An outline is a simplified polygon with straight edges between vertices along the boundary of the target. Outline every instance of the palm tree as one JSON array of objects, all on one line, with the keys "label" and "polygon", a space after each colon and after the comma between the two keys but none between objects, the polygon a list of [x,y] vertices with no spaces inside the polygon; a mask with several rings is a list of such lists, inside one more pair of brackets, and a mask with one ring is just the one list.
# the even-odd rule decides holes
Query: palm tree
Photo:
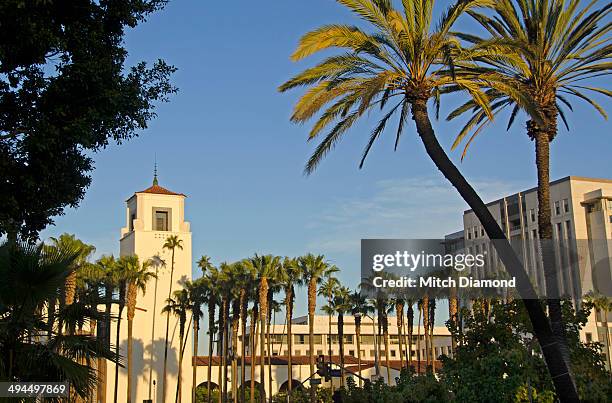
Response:
[{"label": "palm tree", "polygon": [[[191,282],[189,281],[185,283],[185,288],[188,292],[190,304],[190,310],[193,322],[194,340],[193,338],[194,350],[193,357],[198,358],[199,337],[200,323],[203,316],[202,305],[207,303],[207,277],[201,277],[196,280]],[[192,401],[196,402],[197,376],[197,361],[194,359],[192,363]]]},{"label": "palm tree", "polygon": [[129,264],[129,260],[124,255],[118,259],[114,276],[117,289],[118,298],[117,301],[118,307],[117,322],[115,338],[115,348],[116,352],[115,365],[115,371],[114,378],[115,376],[114,391],[114,403],[117,403],[118,399],[118,379],[119,369],[120,345],[120,329],[122,318],[122,313],[126,304],[126,277],[127,267]]},{"label": "palm tree", "polygon": [[[50,238],[52,247],[59,248],[67,248],[78,251],[78,256],[73,263],[73,269],[67,277],[64,287],[64,297],[63,302],[67,307],[73,303],[75,296],[77,282],[78,272],[86,263],[88,259],[95,251],[95,247],[92,245],[88,245],[79,239],[73,234],[64,233],[57,238],[53,237]],[[60,328],[62,325],[60,322]]]},{"label": "palm tree", "polygon": [[[298,258],[298,266],[303,284],[307,285],[308,289],[308,311],[309,333],[309,346],[310,368],[310,373],[312,376],[315,372],[314,343],[314,318],[316,307],[317,286],[321,283],[322,279],[329,276],[338,270],[335,266],[330,266],[325,260],[323,255],[316,256],[312,254],[308,254]],[[316,392],[315,387],[310,387],[310,402],[314,403],[316,399]]]},{"label": "palm tree", "polygon": [[[331,363],[332,359],[332,318],[335,312],[332,302],[333,302],[333,298],[340,286],[340,284],[337,278],[332,276],[331,271],[325,277],[318,291],[318,295],[325,297],[327,300],[327,305],[321,308],[328,316],[328,333],[327,337],[328,351],[328,358]],[[333,379],[330,384],[332,395],[334,391]]]},{"label": "palm tree", "polygon": [[[154,297],[152,315],[152,321],[151,340],[154,340],[155,336],[155,327],[157,314],[157,298],[158,280],[159,270],[166,267],[166,263],[158,253],[149,259],[149,265],[155,269],[154,286]],[[148,398],[152,400],[152,392],[153,370],[153,349],[151,349],[150,358],[149,375],[148,394]]]},{"label": "palm tree", "polygon": [[[116,267],[117,263],[113,255],[108,256],[103,256],[95,262],[99,270],[102,274],[101,285],[104,291],[104,301],[105,309],[102,323],[99,329],[102,330],[98,336],[106,348],[110,348],[110,336],[113,296],[116,280]],[[107,367],[105,359],[99,357],[97,366],[98,370],[98,380],[97,395],[100,402],[106,402]]]},{"label": "palm tree", "polygon": [[287,257],[283,260],[282,267],[278,280],[285,293],[285,301],[284,301],[286,313],[287,332],[288,344],[288,360],[287,364],[288,376],[288,394],[291,395],[292,391],[292,382],[293,378],[292,363],[293,356],[292,323],[292,317],[295,298],[295,286],[301,286],[302,284],[297,259]]},{"label": "palm tree", "polygon": [[182,395],[182,368],[183,350],[182,345],[185,334],[185,328],[187,320],[187,314],[190,310],[191,304],[189,297],[189,292],[185,289],[175,290],[172,298],[167,299],[166,304],[162,310],[162,313],[174,314],[178,319],[179,329],[179,350],[178,373],[176,397],[175,402],[181,403]]},{"label": "palm tree", "polygon": [[332,129],[318,146],[306,165],[306,173],[312,173],[325,155],[330,151],[346,131],[367,112],[377,108],[385,109],[389,101],[399,98],[397,103],[391,102],[388,110],[372,133],[363,154],[361,166],[375,141],[380,137],[391,117],[398,111],[400,115],[395,144],[397,146],[410,112],[426,152],[441,172],[457,190],[478,218],[490,239],[500,240],[495,245],[499,256],[509,273],[515,278],[552,378],[558,395],[569,401],[579,399],[567,366],[561,355],[561,349],[520,260],[507,240],[504,233],[480,197],[449,158],[439,143],[431,124],[427,103],[432,98],[435,108],[439,107],[440,95],[452,92],[466,92],[492,117],[488,99],[480,88],[487,85],[497,89],[507,89],[507,85],[484,74],[471,60],[495,51],[486,49],[463,49],[451,29],[459,16],[475,7],[493,4],[492,0],[466,0],[455,3],[443,15],[439,24],[432,28],[434,0],[402,1],[403,11],[394,10],[390,0],[338,0],[375,29],[375,34],[370,34],[358,27],[346,25],[326,25],[303,36],[292,58],[299,60],[322,50],[337,47],[348,49],[348,54],[328,57],[315,67],[308,69],[281,85],[279,90],[283,91],[302,86],[312,86],[296,105],[292,118],[294,122],[304,123],[325,108],[310,133],[309,139],[317,137],[323,129],[333,124]]},{"label": "palm tree", "polygon": [[332,301],[333,310],[337,316],[337,326],[338,332],[341,378],[340,386],[344,387],[345,370],[344,357],[344,315],[351,311],[351,305],[349,289],[340,285],[335,291]]},{"label": "palm tree", "polygon": [[[168,300],[171,299],[174,283],[173,282],[173,276],[175,264],[175,255],[176,249],[183,250],[183,241],[176,235],[171,235],[166,238],[162,248],[171,252],[171,271],[168,295]],[[170,321],[170,311],[164,311],[167,312],[166,319],[166,328],[164,346],[163,380],[162,389],[162,396],[164,401],[166,401],[167,393],[167,371],[168,347],[168,341]]]},{"label": "palm tree", "polygon": [[[496,48],[496,56],[479,58],[483,65],[492,68],[491,79],[502,82],[504,86],[490,88],[487,93],[494,114],[511,109],[508,130],[520,110],[527,112],[527,135],[535,144],[535,149],[538,183],[538,224],[539,240],[543,240],[541,251],[545,274],[549,313],[553,332],[561,346],[564,359],[569,366],[569,348],[566,340],[561,308],[553,247],[551,243],[553,236],[550,199],[550,143],[555,139],[558,132],[558,117],[570,129],[562,105],[572,110],[569,97],[575,97],[588,103],[607,119],[604,109],[590,96],[590,92],[612,97],[612,92],[607,89],[588,86],[588,80],[609,73],[609,60],[612,55],[610,33],[612,28],[606,20],[611,10],[608,3],[595,10],[595,1],[581,6],[579,0],[546,1],[504,0],[493,3],[494,16],[476,12],[471,15],[491,34],[491,38],[481,38],[473,35],[457,34],[480,48]],[[469,111],[471,117],[456,139],[453,147],[457,146],[468,134],[472,133],[463,151],[463,156],[474,139],[491,120],[478,105],[468,102],[451,113],[449,120]]]},{"label": "palm tree", "polygon": [[429,313],[428,311],[430,328],[429,341],[429,350],[431,358],[430,360],[433,374],[435,374],[435,362],[436,358],[434,344],[435,315],[436,305],[436,300],[433,296],[429,302]]},{"label": "palm tree", "polygon": [[151,279],[156,277],[155,272],[150,271],[151,264],[147,260],[141,265],[136,255],[123,257],[122,267],[124,273],[127,290],[127,296],[126,300],[128,325],[127,346],[127,379],[127,402],[132,403],[133,363],[133,321],[135,313],[137,297],[140,290],[144,296],[146,289],[146,285]]},{"label": "palm tree", "polygon": [[400,358],[400,367],[404,369],[404,357],[403,334],[402,330],[403,328],[404,306],[405,300],[400,296],[396,296],[394,299],[394,306],[396,314],[396,323],[398,330],[398,342]]},{"label": "palm tree", "polygon": [[408,364],[410,368],[412,365],[412,347],[413,339],[414,317],[414,301],[410,299],[407,302],[406,318],[407,326],[407,342],[408,348],[407,347],[408,360]]},{"label": "palm tree", "polygon": [[353,314],[355,322],[355,330],[357,347],[357,351],[359,380],[359,387],[362,387],[361,368],[361,321],[363,317],[367,315],[372,311],[372,307],[368,303],[366,297],[359,292],[360,291],[356,291],[350,296],[351,308],[351,313]]},{"label": "palm tree", "polygon": [[[258,280],[258,291],[260,334],[260,396],[264,397],[265,393],[264,387],[265,383],[264,377],[265,369],[266,343],[265,337],[268,303],[268,280],[278,272],[281,265],[280,257],[269,255],[259,255],[255,254],[252,258],[248,259],[245,263],[255,272]],[[254,351],[251,358],[251,365],[253,366]]]},{"label": "palm tree", "polygon": [[[0,369],[0,378],[15,381],[27,381],[33,379],[44,381],[68,381],[77,396],[84,399],[92,393],[97,382],[96,371],[92,371],[93,363],[99,359],[115,360],[115,354],[92,332],[62,333],[58,327],[49,322],[60,317],[67,329],[75,329],[83,323],[100,321],[104,317],[90,301],[73,300],[71,306],[63,305],[55,308],[52,319],[44,308],[49,306],[49,301],[57,301],[63,297],[66,278],[73,272],[81,251],[73,245],[59,245],[55,247],[21,243],[14,240],[0,244],[0,275],[3,280],[0,284],[0,302],[3,312],[0,322],[0,356],[3,364]],[[44,341],[38,338],[32,335],[44,336]]]},{"label": "palm tree", "polygon": [[[218,279],[219,273],[218,269],[214,267],[210,267],[205,277],[206,281],[206,292],[208,304],[208,318],[209,322],[208,329],[209,338],[208,349],[209,354],[208,358],[207,379],[208,383],[207,394],[207,402],[211,403],[211,395],[212,389],[211,385],[212,373],[213,348],[214,336],[217,331],[215,324],[215,313],[216,307],[219,301],[218,297],[219,293],[218,286]],[[219,379],[220,377],[220,372],[216,372]],[[216,384],[220,385],[220,378]]]},{"label": "palm tree", "polygon": [[423,308],[423,298],[422,298],[417,301],[417,308],[419,313],[418,317],[417,330],[417,373],[421,374],[421,325],[423,314],[422,316]]}]

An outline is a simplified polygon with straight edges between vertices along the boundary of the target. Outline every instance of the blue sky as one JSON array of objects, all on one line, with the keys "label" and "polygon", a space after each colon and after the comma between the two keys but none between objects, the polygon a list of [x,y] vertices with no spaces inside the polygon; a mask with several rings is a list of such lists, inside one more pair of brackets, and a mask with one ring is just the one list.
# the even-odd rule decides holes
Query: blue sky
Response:
[{"label": "blue sky", "polygon": [[[324,255],[342,269],[341,282],[354,288],[359,278],[359,239],[364,238],[434,238],[459,229],[465,205],[426,156],[411,124],[394,154],[392,130],[374,148],[363,170],[356,169],[361,151],[378,116],[374,115],[354,127],[311,177],[302,175],[303,165],[315,145],[305,142],[309,127],[290,124],[291,107],[302,91],[279,94],[276,86],[313,62],[292,63],[288,58],[302,34],[325,23],[356,22],[355,18],[332,0],[257,2],[234,1],[212,2],[171,0],[166,8],[126,35],[130,63],[161,58],[179,68],[173,79],[180,92],[158,108],[158,116],[140,137],[120,146],[111,146],[95,155],[96,165],[91,186],[79,209],[70,209],[42,234],[43,238],[65,232],[75,233],[82,239],[97,246],[98,254],[118,253],[120,228],[125,225],[124,202],[134,192],[149,187],[156,153],[161,186],[187,194],[186,215],[192,227],[194,260],[206,253],[216,262],[237,260],[257,252],[291,256],[310,252]],[[487,201],[535,184],[534,146],[524,134],[524,119],[518,119],[513,129],[506,133],[504,121],[493,126],[477,140],[460,168]],[[610,178],[610,126],[596,112],[577,100],[571,117],[571,133],[562,130],[552,146],[551,177],[573,175]],[[460,123],[433,122],[441,142],[448,150]],[[295,315],[306,313],[305,293],[301,291]],[[443,103],[442,116],[461,100],[456,98]],[[606,109],[611,111],[609,101],[600,100]],[[451,153],[459,164],[459,150]]]}]

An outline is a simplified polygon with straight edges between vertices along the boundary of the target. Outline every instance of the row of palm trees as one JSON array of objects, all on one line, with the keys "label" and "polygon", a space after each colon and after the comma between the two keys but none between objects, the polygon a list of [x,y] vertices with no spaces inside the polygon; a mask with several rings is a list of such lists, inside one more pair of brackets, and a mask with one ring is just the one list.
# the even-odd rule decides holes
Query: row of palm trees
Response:
[{"label": "row of palm trees", "polygon": [[[433,325],[435,317],[435,300],[425,297],[417,301],[377,294],[375,298],[367,298],[365,294],[341,286],[335,275],[340,270],[325,260],[325,256],[309,254],[295,258],[256,254],[251,257],[232,263],[224,262],[215,267],[208,256],[202,256],[197,263],[204,275],[192,282],[187,282],[182,290],[176,290],[163,311],[175,313],[179,320],[179,332],[182,347],[186,341],[185,324],[190,316],[194,332],[194,356],[198,357],[199,333],[205,305],[208,313],[208,376],[207,401],[212,401],[212,369],[215,359],[219,359],[219,369],[217,373],[218,401],[223,402],[231,398],[235,401],[254,401],[258,396],[264,396],[264,386],[267,379],[270,392],[272,379],[270,361],[273,354],[270,332],[274,314],[284,305],[287,342],[288,394],[292,393],[293,334],[292,323],[295,295],[297,287],[305,287],[308,295],[309,351],[310,374],[315,374],[314,321],[318,294],[328,302],[320,308],[329,316],[328,353],[331,361],[332,317],[337,317],[341,380],[344,384],[344,316],[354,315],[358,347],[357,354],[359,370],[361,366],[361,326],[364,317],[369,317],[377,326],[378,357],[382,348],[380,341],[384,339],[386,355],[387,381],[391,383],[389,348],[390,341],[388,315],[395,309],[399,328],[400,360],[402,366],[413,365],[412,341],[414,336],[415,304],[419,312],[417,364],[421,371],[421,321],[424,325],[425,365],[432,368],[435,359],[433,351]],[[246,347],[250,353],[250,392],[247,400]],[[197,366],[194,361],[192,399],[195,399],[197,383]],[[257,365],[261,368],[259,382],[254,378]],[[239,335],[243,337],[248,334],[250,339],[243,338],[240,352],[238,348]],[[283,293],[282,303],[277,303],[274,296]],[[232,391],[228,390],[230,366]],[[179,364],[179,383],[183,380]],[[369,287],[367,280],[361,287]],[[182,362],[182,350],[178,358]]]}]

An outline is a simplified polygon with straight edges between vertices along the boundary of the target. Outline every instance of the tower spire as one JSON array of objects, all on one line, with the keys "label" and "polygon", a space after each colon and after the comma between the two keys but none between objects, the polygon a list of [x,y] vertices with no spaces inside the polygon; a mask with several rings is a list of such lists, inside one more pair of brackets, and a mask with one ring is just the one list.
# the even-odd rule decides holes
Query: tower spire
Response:
[{"label": "tower spire", "polygon": [[156,186],[158,185],[157,168],[156,156],[155,154],[154,168],[154,172],[153,185]]}]

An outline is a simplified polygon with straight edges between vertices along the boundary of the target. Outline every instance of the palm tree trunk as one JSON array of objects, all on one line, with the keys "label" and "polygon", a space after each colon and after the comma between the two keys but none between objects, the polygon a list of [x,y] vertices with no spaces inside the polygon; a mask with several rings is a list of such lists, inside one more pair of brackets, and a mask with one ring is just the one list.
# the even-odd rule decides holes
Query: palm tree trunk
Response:
[{"label": "palm tree trunk", "polygon": [[[163,401],[166,402],[167,392],[167,370],[168,348],[168,342],[170,319],[170,311],[167,312],[166,323],[165,342],[164,351],[163,372],[162,395]],[[170,299],[172,295],[173,283],[173,276],[175,261],[175,250],[176,249],[172,248],[171,257],[171,275],[170,279],[168,295],[168,299]]]},{"label": "palm tree trunk", "polygon": [[271,306],[272,308],[272,293],[268,290],[269,297],[268,295],[269,303],[268,308],[266,333],[267,335],[267,348],[268,370],[268,391],[269,389],[268,401],[271,403],[272,399],[272,366],[271,364],[272,350],[270,332],[272,311]]},{"label": "palm tree trunk", "polygon": [[417,373],[420,374],[421,372],[421,332],[422,312],[422,300],[417,304],[417,308],[419,313],[418,319],[417,334]]},{"label": "palm tree trunk", "polygon": [[255,395],[255,367],[256,363],[255,354],[256,344],[255,346],[256,334],[256,327],[258,315],[258,308],[257,301],[255,301],[252,311],[252,315],[250,325],[250,402],[254,403]]},{"label": "palm tree trunk", "polygon": [[414,313],[413,304],[412,300],[408,302],[406,322],[407,322],[407,341],[408,349],[407,347],[408,355],[408,365],[412,367],[412,357],[413,327]]},{"label": "palm tree trunk", "polygon": [[[449,299],[449,316],[451,327],[456,331],[458,328],[458,298],[456,294],[456,290],[453,288],[451,291],[451,295]],[[451,334],[451,345],[452,353],[454,355],[457,344],[455,333]]]},{"label": "palm tree trunk", "polygon": [[227,366],[228,344],[228,334],[227,329],[228,317],[227,313],[228,307],[228,301],[226,297],[223,297],[220,313],[221,317],[220,323],[221,335],[221,367],[219,370],[219,383],[221,390],[219,401],[225,403],[227,399]]},{"label": "palm tree trunk", "polygon": [[401,302],[396,303],[396,320],[398,331],[398,340],[400,360],[400,368],[404,369],[404,359],[403,338],[402,340],[403,334],[403,318],[404,304]]},{"label": "palm tree trunk", "polygon": [[429,322],[430,326],[430,335],[429,339],[430,345],[431,363],[433,375],[436,373],[435,368],[435,361],[437,358],[435,353],[434,340],[435,316],[436,302],[435,298],[430,301],[430,318]]},{"label": "palm tree trunk", "polygon": [[218,335],[217,346],[217,355],[219,360],[217,374],[217,381],[218,389],[219,393],[217,399],[218,403],[222,403],[224,390],[223,383],[223,374],[224,358],[223,347],[225,342],[224,338],[225,332],[225,326],[223,318],[224,316],[224,304],[222,301],[219,307],[218,322],[217,331]]},{"label": "palm tree trunk", "polygon": [[[545,130],[540,129],[534,121],[528,121],[528,132],[535,140],[536,161],[538,181],[537,193],[538,197],[538,230],[545,276],[545,283],[548,297],[547,301],[552,333],[557,340],[567,366],[571,371],[570,360],[570,354],[565,332],[565,328],[560,301],[559,283],[553,245],[552,246],[553,232],[551,217],[550,190],[550,143],[552,136]],[[557,113],[556,108],[553,117]]]},{"label": "palm tree trunk", "polygon": [[[327,337],[328,347],[328,359],[331,366],[332,360],[332,327],[331,323],[332,321],[332,317],[331,310],[328,316],[328,333]],[[334,387],[333,378],[330,378],[330,385],[332,396],[334,392]],[[331,308],[331,296],[328,295],[328,303]]]},{"label": "palm tree trunk", "polygon": [[267,309],[268,285],[267,278],[263,277],[261,280],[259,294],[260,318],[260,397],[261,401],[265,401],[264,397],[265,395],[265,370],[266,344],[265,335],[266,327]]},{"label": "palm tree trunk", "polygon": [[357,345],[357,350],[358,368],[358,372],[359,376],[358,381],[359,387],[361,388],[363,382],[361,376],[361,343],[360,339],[361,335],[361,317],[355,317],[355,330],[357,341],[356,339]]},{"label": "palm tree trunk", "polygon": [[120,357],[120,331],[121,317],[124,307],[125,289],[125,285],[123,282],[119,287],[119,307],[117,320],[116,337],[116,353],[115,372],[114,395],[114,403],[117,403],[118,399],[118,382],[119,364],[118,364]]},{"label": "palm tree trunk", "polygon": [[288,361],[287,365],[288,371],[288,394],[291,395],[292,391],[293,370],[292,369],[292,359],[293,355],[292,350],[292,326],[291,319],[292,321],[293,301],[293,292],[292,287],[286,288],[286,318],[287,326],[288,348]]},{"label": "palm tree trunk", "polygon": [[450,181],[473,211],[483,226],[489,238],[496,241],[495,246],[499,256],[509,273],[516,278],[517,287],[528,313],[536,336],[541,347],[550,374],[555,386],[556,392],[562,402],[574,402],[579,401],[577,390],[569,371],[568,366],[563,358],[561,348],[554,336],[550,325],[520,260],[514,252],[503,232],[482,200],[448,157],[439,143],[430,122],[427,109],[427,99],[417,97],[412,103],[412,115],[416,125],[418,133],[430,158],[446,178]]},{"label": "palm tree trunk", "polygon": [[390,345],[389,344],[388,320],[386,313],[383,313],[383,334],[385,346],[385,357],[387,369],[387,383],[390,387],[391,385],[391,378],[389,350]]},{"label": "palm tree trunk", "polygon": [[246,376],[245,358],[246,348],[246,326],[247,316],[248,302],[246,294],[246,290],[242,289],[240,295],[240,301],[241,309],[240,307],[241,327],[241,337],[242,337],[240,358],[241,364],[241,373],[240,392],[241,396],[240,401],[244,403],[246,402],[246,386],[245,388]]},{"label": "palm tree trunk", "polygon": [[425,354],[426,370],[429,370],[430,362],[430,344],[429,333],[430,335],[429,328],[430,324],[429,317],[429,297],[424,295],[422,305],[423,324],[425,343]]},{"label": "palm tree trunk", "polygon": [[196,399],[197,379],[197,360],[198,354],[199,332],[200,327],[199,324],[200,319],[196,316],[194,316],[194,353],[192,359],[192,403],[195,403]]},{"label": "palm tree trunk", "polygon": [[127,314],[128,324],[127,347],[127,403],[131,403],[132,401],[133,368],[133,321],[135,314],[135,310],[137,294],[137,290],[136,285],[130,282],[127,287]]},{"label": "palm tree trunk", "polygon": [[182,399],[182,366],[183,354],[182,341],[184,337],[185,329],[185,319],[181,317],[180,321],[181,321],[180,325],[179,334],[179,355],[178,372],[177,383],[176,400],[175,398],[176,403],[181,403]]},{"label": "palm tree trunk", "polygon": [[[156,266],[155,276],[154,293],[154,301],[152,315],[152,324],[151,343],[153,343],[155,338],[155,325],[157,314],[157,310],[156,303],[157,299],[158,277],[158,271],[159,267]],[[148,394],[148,399],[151,400],[152,398],[153,359],[154,350],[152,347],[150,355],[149,375]]]},{"label": "palm tree trunk", "polygon": [[[316,306],[316,279],[312,278],[309,282],[308,287],[308,312],[309,320],[308,318],[309,326],[309,352],[310,376],[314,375],[315,371],[314,342],[314,318]],[[313,385],[309,388],[310,392],[310,403],[316,403],[316,385]]]},{"label": "palm tree trunk", "polygon": [[211,403],[211,398],[212,380],[211,382],[212,374],[212,370],[213,348],[213,339],[215,332],[214,328],[215,306],[215,302],[211,299],[208,304],[209,326],[209,337],[208,350],[209,354],[208,357],[207,380],[208,384],[207,389],[207,403]]},{"label": "palm tree trunk", "polygon": [[345,375],[344,364],[344,320],[343,322],[344,317],[343,314],[338,314],[338,326],[339,348],[341,377],[340,384],[341,387],[344,387],[344,379]]}]

